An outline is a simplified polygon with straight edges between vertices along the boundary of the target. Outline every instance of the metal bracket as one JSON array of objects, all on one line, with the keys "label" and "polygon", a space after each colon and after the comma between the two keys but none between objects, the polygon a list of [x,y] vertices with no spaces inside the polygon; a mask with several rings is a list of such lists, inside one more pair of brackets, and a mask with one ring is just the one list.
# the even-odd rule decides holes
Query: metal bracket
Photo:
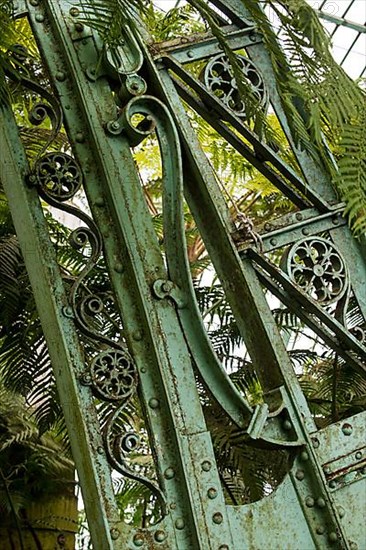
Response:
[{"label": "metal bracket", "polygon": [[186,307],[186,300],[185,300],[182,292],[177,285],[175,285],[172,281],[163,279],[159,279],[154,282],[153,287],[153,292],[155,296],[160,299],[171,298],[179,309]]}]

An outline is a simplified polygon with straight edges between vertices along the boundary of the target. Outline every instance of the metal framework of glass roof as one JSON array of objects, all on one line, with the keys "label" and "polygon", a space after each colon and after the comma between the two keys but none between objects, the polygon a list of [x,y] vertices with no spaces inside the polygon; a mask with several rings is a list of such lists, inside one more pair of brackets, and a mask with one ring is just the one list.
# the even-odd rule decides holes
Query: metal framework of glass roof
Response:
[{"label": "metal framework of glass roof", "polygon": [[[344,68],[351,78],[357,79],[366,76],[366,0],[306,0],[317,12],[332,39],[333,54],[337,62]],[[187,0],[156,0],[156,4],[164,11],[183,5]]]}]

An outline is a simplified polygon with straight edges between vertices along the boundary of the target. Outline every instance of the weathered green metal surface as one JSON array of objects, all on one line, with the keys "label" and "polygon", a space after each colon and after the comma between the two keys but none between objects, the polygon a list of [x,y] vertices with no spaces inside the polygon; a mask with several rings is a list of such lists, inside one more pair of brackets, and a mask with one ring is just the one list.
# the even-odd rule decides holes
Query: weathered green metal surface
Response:
[{"label": "weathered green metal surface", "polygon": [[[99,550],[146,548],[224,550],[365,548],[362,496],[366,489],[365,451],[363,438],[364,413],[318,431],[262,289],[266,286],[347,362],[364,374],[365,344],[347,330],[345,314],[351,288],[364,315],[366,308],[364,288],[365,260],[340,215],[342,210],[326,177],[313,158],[293,147],[302,172],[302,178],[251,132],[240,117],[183,67],[193,60],[210,60],[222,53],[216,40],[208,34],[187,44],[177,40],[149,48],[137,30],[125,29],[125,42],[119,49],[119,62],[108,52],[101,58],[103,46],[96,32],[78,23],[79,0],[30,0],[24,6],[58,100],[43,92],[47,105],[43,113],[53,112],[57,128],[64,122],[73,155],[46,153],[29,169],[11,112],[1,110],[2,181],[6,191],[49,348],[82,489],[94,547]],[[186,253],[183,213],[183,193],[193,215],[236,318],[264,392],[264,404],[252,408],[226,374],[207,337],[195,300]],[[200,146],[180,98],[182,98],[293,202],[299,210],[262,228],[260,236],[249,224],[240,241],[211,166]],[[283,482],[272,495],[254,503],[238,506],[226,505],[210,434],[206,425],[196,379],[197,372],[222,412],[223,419],[255,446],[292,452],[293,462]],[[276,91],[269,57],[241,2],[214,0],[214,4],[232,20],[227,39],[233,49],[246,48],[291,144],[293,140]],[[70,292],[65,288],[47,232],[37,191],[43,200],[81,220],[82,225],[70,235],[76,247],[89,242],[91,253]],[[156,130],[163,167],[162,183],[165,251],[162,255],[131,150]],[[135,528],[120,521],[108,465],[148,488],[161,505],[161,520],[154,526]],[[100,295],[87,295],[87,276],[103,252],[124,331],[120,343],[96,333],[89,319],[105,309]],[[325,247],[342,268],[328,274],[339,279],[338,286],[323,289],[316,299],[295,280],[293,246],[300,246],[309,266],[311,251]],[[156,467],[156,478],[148,479],[128,463],[128,451],[138,449],[138,434],[122,429],[118,419],[138,391]],[[87,195],[91,216],[68,204],[81,185]],[[113,405],[105,426],[99,425],[95,397]],[[274,265],[264,254],[285,245],[289,248],[281,266]],[[321,280],[325,269],[320,260],[311,267],[313,276]],[[333,317],[324,306],[339,301],[342,311]],[[41,88],[23,77],[22,84],[42,96]],[[83,342],[83,336],[94,342],[93,354]],[[118,382],[108,383],[112,371],[119,374]],[[347,267],[352,266],[351,284]],[[143,119],[136,125],[134,115]]]}]

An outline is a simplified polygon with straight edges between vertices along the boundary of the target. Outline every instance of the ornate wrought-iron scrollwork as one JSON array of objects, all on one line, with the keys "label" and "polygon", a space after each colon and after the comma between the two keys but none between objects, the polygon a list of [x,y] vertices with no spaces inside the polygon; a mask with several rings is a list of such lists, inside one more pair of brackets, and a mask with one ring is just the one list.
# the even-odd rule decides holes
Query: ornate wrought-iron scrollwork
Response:
[{"label": "ornate wrought-iron scrollwork", "polygon": [[302,239],[294,244],[285,254],[282,260],[282,265],[292,281],[297,285],[308,295],[317,301],[324,307],[339,301],[349,289],[349,278],[347,269],[344,261],[341,255],[333,244],[329,240],[319,237],[311,237]]},{"label": "ornate wrought-iron scrollwork", "polygon": [[[232,111],[239,117],[245,119],[246,115],[244,100],[239,91],[230,61],[224,52],[212,58],[207,64],[202,73],[202,79],[206,87],[215,95]],[[237,54],[236,58],[246,79],[250,85],[255,96],[257,97],[259,106],[265,109],[268,99],[267,92],[262,77],[253,62],[249,58]]]},{"label": "ornate wrought-iron scrollwork", "polygon": [[165,502],[163,494],[158,486],[142,474],[138,467],[134,468],[129,464],[128,455],[139,450],[141,436],[130,430],[120,433],[127,428],[125,419],[121,417],[137,388],[138,376],[136,365],[124,345],[117,342],[99,331],[95,326],[95,318],[105,313],[105,303],[101,297],[91,292],[88,287],[88,277],[102,255],[102,239],[99,231],[92,218],[74,206],[66,203],[73,198],[82,185],[82,171],[75,159],[68,155],[57,153],[48,153],[38,160],[31,175],[33,183],[37,185],[40,195],[49,204],[79,218],[86,225],[77,228],[69,234],[69,244],[81,253],[85,259],[85,263],[70,291],[70,303],[76,323],[82,333],[99,346],[103,345],[104,349],[95,353],[81,379],[81,383],[89,386],[95,396],[107,402],[115,404],[109,415],[103,431],[106,451],[109,463],[122,474],[141,483],[149,488],[161,504],[161,509],[165,515]]},{"label": "ornate wrought-iron scrollwork", "polygon": [[82,180],[82,175],[79,167],[72,157],[63,153],[48,153],[37,162],[36,167],[37,178],[39,185],[39,192],[45,199],[52,198],[61,202],[68,200],[74,196],[81,186]]},{"label": "ornate wrought-iron scrollwork", "polygon": [[137,385],[137,373],[136,368],[130,356],[126,351],[118,349],[103,351],[93,358],[90,368],[91,379],[93,387],[98,395],[103,399],[107,401],[118,401],[126,399],[132,395]]}]

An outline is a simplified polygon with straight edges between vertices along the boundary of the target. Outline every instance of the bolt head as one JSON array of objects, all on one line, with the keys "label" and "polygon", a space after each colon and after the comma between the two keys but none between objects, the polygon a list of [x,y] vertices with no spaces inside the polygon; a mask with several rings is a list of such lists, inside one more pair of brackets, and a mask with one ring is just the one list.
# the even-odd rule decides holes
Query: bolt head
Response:
[{"label": "bolt head", "polygon": [[161,530],[158,530],[155,534],[155,536],[154,537],[157,542],[163,542],[165,540],[166,536],[165,532]]},{"label": "bolt head", "polygon": [[213,487],[212,487],[208,489],[207,494],[210,499],[215,499],[217,496],[217,490]]},{"label": "bolt head", "polygon": [[191,50],[190,49],[187,53],[187,55],[189,58],[193,58],[194,56],[194,52]]},{"label": "bolt head", "polygon": [[76,22],[75,25],[75,30],[78,32],[82,32],[84,29],[84,25],[80,22]]},{"label": "bolt head", "polygon": [[303,214],[301,212],[297,212],[295,216],[298,221],[301,221],[303,218]]},{"label": "bolt head", "polygon": [[345,423],[344,425],[343,423],[342,430],[343,434],[347,436],[351,435],[353,428],[351,424],[347,423]]},{"label": "bolt head", "polygon": [[309,228],[305,228],[302,230],[302,234],[306,236],[310,234],[310,232]]},{"label": "bolt head", "polygon": [[316,533],[320,535],[324,534],[325,530],[326,529],[322,526],[317,526],[316,529]]},{"label": "bolt head", "polygon": [[135,546],[141,547],[144,543],[144,539],[142,534],[136,534],[133,539],[133,542]]},{"label": "bolt head", "polygon": [[337,487],[337,482],[335,480],[331,480],[329,483],[329,487],[333,489]]},{"label": "bolt head", "polygon": [[283,423],[283,428],[287,431],[291,430],[292,428],[292,424],[289,420],[285,420]]},{"label": "bolt head", "polygon": [[330,532],[328,536],[329,541],[332,543],[337,541],[338,539],[337,533],[335,532]]},{"label": "bolt head", "polygon": [[295,474],[296,480],[297,478],[300,482],[301,481],[305,478],[305,474],[304,470],[299,469],[299,471],[298,469]]},{"label": "bolt head", "polygon": [[319,508],[324,508],[326,505],[326,503],[324,499],[320,497],[320,498],[317,499],[316,503]]},{"label": "bolt head", "polygon": [[78,16],[80,12],[78,8],[76,7],[72,7],[69,12],[71,16],[76,17]]},{"label": "bolt head", "polygon": [[214,523],[217,524],[221,524],[223,521],[223,515],[219,512],[215,512],[217,513],[214,513],[212,518]]},{"label": "bolt head", "polygon": [[95,201],[95,205],[99,207],[100,207],[104,206],[105,202],[103,197],[99,196],[101,197],[97,197]]},{"label": "bolt head", "polygon": [[124,267],[122,263],[118,262],[114,265],[114,271],[120,274],[123,273],[124,269]]},{"label": "bolt head", "polygon": [[160,403],[158,399],[154,398],[152,398],[149,400],[149,404],[150,408],[155,409],[159,408]]},{"label": "bolt head", "polygon": [[358,550],[358,544],[354,542],[350,542],[350,550]]},{"label": "bolt head", "polygon": [[66,78],[66,76],[64,72],[62,71],[58,71],[55,76],[56,80],[57,80],[61,82],[63,82]]},{"label": "bolt head", "polygon": [[339,507],[338,510],[339,517],[342,518],[345,516],[345,512],[346,513],[344,508],[343,507]]},{"label": "bolt head", "polygon": [[175,521],[175,525],[176,529],[180,530],[184,528],[185,527],[185,523],[183,519],[184,518],[179,518]]},{"label": "bolt head", "polygon": [[315,502],[313,498],[309,496],[308,496],[305,501],[306,506],[310,508],[314,506]]},{"label": "bolt head", "polygon": [[114,130],[118,130],[120,127],[119,123],[116,121],[114,121],[113,123],[112,121],[111,128]]},{"label": "bolt head", "polygon": [[355,458],[358,460],[360,460],[362,458],[363,454],[361,451],[359,451],[355,454]]},{"label": "bolt head", "polygon": [[270,239],[270,243],[272,246],[276,246],[278,241],[277,240],[276,238],[272,238]]},{"label": "bolt head", "polygon": [[85,140],[85,136],[82,132],[78,132],[77,134],[76,132],[75,139],[77,143],[83,143]]},{"label": "bolt head", "polygon": [[175,472],[173,468],[170,467],[166,469],[164,473],[164,477],[167,479],[171,479],[174,478],[175,474]]},{"label": "bolt head", "polygon": [[318,448],[320,445],[320,443],[318,439],[316,438],[312,438],[312,443],[314,448]]},{"label": "bolt head", "polygon": [[300,455],[300,459],[303,461],[307,461],[309,459],[309,455],[308,452],[304,451],[302,451]]},{"label": "bolt head", "polygon": [[203,461],[201,465],[202,469],[202,470],[207,472],[210,471],[211,467],[211,463],[208,461]]}]

